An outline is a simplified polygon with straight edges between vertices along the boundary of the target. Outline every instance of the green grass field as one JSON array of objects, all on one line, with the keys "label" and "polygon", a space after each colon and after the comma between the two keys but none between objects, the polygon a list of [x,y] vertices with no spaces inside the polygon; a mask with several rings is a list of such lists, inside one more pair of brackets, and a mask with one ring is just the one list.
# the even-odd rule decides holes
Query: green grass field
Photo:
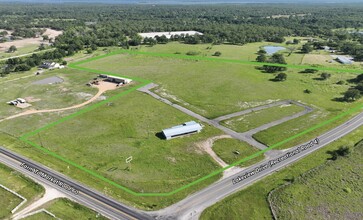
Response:
[{"label": "green grass field", "polygon": [[[120,54],[81,64],[82,67],[92,68],[117,73],[123,75],[148,79],[160,85],[155,92],[166,98],[208,118],[213,118],[248,108],[265,104],[272,101],[289,99],[296,100],[311,106],[315,109],[312,113],[271,128],[255,135],[256,139],[270,146],[288,138],[338,115],[362,103],[362,100],[355,103],[338,102],[334,99],[342,97],[342,93],[346,91],[352,84],[337,85],[336,82],[341,80],[345,81],[356,77],[356,74],[340,72],[332,73],[332,77],[327,80],[319,80],[320,72],[313,74],[301,74],[299,69],[287,69],[288,79],[284,82],[272,82],[273,74],[262,73],[253,66],[243,64],[181,59],[175,58],[163,58],[150,55],[136,55]],[[286,144],[281,148],[289,147],[298,142],[306,141],[325,129],[331,128],[332,124],[331,125],[299,138],[294,142]],[[313,92],[309,94],[304,93],[305,88]]]},{"label": "green grass field", "polygon": [[[53,214],[59,219],[81,219],[93,220],[95,219],[100,220],[104,220],[108,219],[92,210],[84,206],[66,199],[58,199],[50,202],[43,206],[45,209]],[[30,216],[24,219],[25,220],[41,220],[56,219],[43,212],[32,216]]]},{"label": "green grass field", "polygon": [[[134,92],[113,101],[111,106],[106,105],[45,130],[29,139],[39,144],[41,139],[44,147],[88,169],[93,170],[110,179],[137,192],[169,192],[206,175],[218,168],[214,161],[197,147],[196,143],[209,137],[221,134],[220,131],[211,126],[206,125],[200,134],[166,141],[160,138],[160,132],[165,129],[194,119],[165,104],[145,94]],[[133,160],[129,171],[124,159],[133,155]]]},{"label": "green grass field", "polygon": [[293,104],[291,105],[285,105],[277,106],[257,111],[241,116],[229,119],[221,122],[221,124],[235,131],[240,133],[245,132],[254,128],[256,128],[265,124],[271,122],[278,120],[290,115],[300,112],[304,110],[304,108]]},{"label": "green grass field", "polygon": [[361,163],[363,152],[363,142],[355,146],[347,157],[339,158],[335,161],[330,161],[323,165],[295,179],[293,183],[284,187],[279,188],[271,194],[271,199],[272,205],[278,219],[360,219],[363,215],[363,205],[362,201],[363,193],[363,182],[359,180],[363,173]]},{"label": "green grass field", "polygon": [[[269,176],[233,195],[228,197],[205,210],[202,214],[200,220],[215,219],[265,219],[272,219],[271,213],[267,199],[268,193],[272,190],[287,183],[292,179],[296,179],[301,175],[310,170],[325,163],[331,156],[325,152],[331,150],[335,150],[342,146],[349,146],[351,147],[362,139],[363,126],[341,139],[315,152],[290,166],[279,171],[273,175]],[[360,164],[356,162],[353,170],[348,169],[346,170],[342,167],[340,172],[355,172],[355,169],[359,169]],[[339,189],[336,193],[344,194],[343,189]],[[292,219],[299,219],[304,216],[296,216]],[[333,179],[329,179],[329,184],[332,184]],[[298,205],[299,204],[294,204],[296,210]],[[298,195],[304,197],[305,195],[300,194]],[[347,195],[345,199],[350,199]],[[346,206],[344,202],[341,206]],[[313,219],[318,219],[316,215]],[[357,193],[361,192],[360,188]],[[352,184],[357,185],[357,183],[353,183]],[[307,216],[305,212],[305,218]]]},{"label": "green grass field", "polygon": [[0,52],[0,60],[4,58],[6,58],[20,55],[24,54],[33,53],[31,52],[36,52],[36,51],[39,47],[39,45],[29,45],[27,46],[21,47],[17,48],[17,49],[14,53]]},{"label": "green grass field", "polygon": [[[0,164],[0,184],[16,192],[26,198],[29,201],[22,206],[24,207],[30,203],[41,196],[44,191],[43,187],[42,187],[21,174],[9,168],[2,164]],[[0,218],[5,219],[11,215],[10,211],[23,201],[21,199],[10,192],[3,190],[5,189],[0,188]]]},{"label": "green grass field", "polygon": [[0,198],[1,196],[0,205],[1,209],[0,210],[0,218],[3,219],[11,214],[11,211],[23,201],[23,200],[10,192],[9,192],[2,188],[0,188]]},{"label": "green grass field", "polygon": [[[224,161],[228,164],[231,164],[256,153],[260,150],[256,149],[244,142],[242,142],[236,139],[221,139],[214,142],[213,147],[214,152]],[[258,156],[239,165],[242,167],[245,167],[251,165],[260,161],[264,159],[264,158],[263,154],[262,154]],[[237,151],[241,154],[236,154],[235,151]]]}]

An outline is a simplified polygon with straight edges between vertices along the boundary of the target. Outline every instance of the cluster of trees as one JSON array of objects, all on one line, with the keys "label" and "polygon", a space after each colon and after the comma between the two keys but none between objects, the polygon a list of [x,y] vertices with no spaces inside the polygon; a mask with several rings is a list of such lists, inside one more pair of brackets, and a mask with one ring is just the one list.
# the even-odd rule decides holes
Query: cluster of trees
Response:
[{"label": "cluster of trees", "polygon": [[[332,34],[332,29],[348,27],[362,27],[361,8],[353,5],[332,5],[328,7],[316,5],[253,5],[224,5],[162,6],[140,5],[91,5],[63,4],[56,7],[51,5],[29,4],[25,6],[20,4],[2,4],[0,8],[0,29],[20,30],[29,30],[29,28],[42,28],[47,27],[57,29],[67,30],[76,27],[83,27],[83,30],[92,29],[94,34],[99,36],[103,30],[105,36],[111,36],[110,31],[122,36],[133,36],[138,33],[143,32],[171,31],[182,30],[195,30],[204,33],[203,37],[187,38],[182,41],[191,43],[206,42],[227,42],[233,44],[241,44],[262,41],[284,42],[284,36],[324,36]],[[274,17],[274,15],[287,15],[292,15],[288,17]],[[113,39],[108,39],[106,44],[110,44]],[[297,14],[304,14],[304,16],[293,16]],[[22,33],[23,37],[27,33]]]},{"label": "cluster of trees", "polygon": [[27,71],[31,69],[33,67],[39,66],[44,60],[53,60],[62,61],[62,58],[66,56],[66,51],[60,49],[56,49],[53,51],[48,51],[41,54],[32,54],[32,55],[28,57],[18,58],[20,57],[8,59],[2,67],[0,72],[1,76],[4,76],[12,72],[16,72]]},{"label": "cluster of trees", "polygon": [[[266,55],[266,51],[262,50],[261,50],[257,52],[259,53],[258,57],[255,59],[259,62],[269,63],[280,64],[287,64],[283,55],[278,53],[273,54],[270,58]],[[287,68],[283,66],[267,65],[263,65],[261,69],[266,72],[269,73],[273,73],[281,71],[285,71]]]},{"label": "cluster of trees", "polygon": [[361,98],[363,94],[363,74],[361,74],[351,81],[353,82],[357,85],[351,88],[347,91],[344,94],[343,100],[346,101],[350,102],[351,101],[355,101]]}]

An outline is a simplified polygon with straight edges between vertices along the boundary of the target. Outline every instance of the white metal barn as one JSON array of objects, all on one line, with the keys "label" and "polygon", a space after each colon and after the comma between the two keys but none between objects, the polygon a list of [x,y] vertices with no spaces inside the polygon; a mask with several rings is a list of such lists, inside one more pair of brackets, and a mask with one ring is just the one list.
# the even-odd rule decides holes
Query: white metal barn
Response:
[{"label": "white metal barn", "polygon": [[162,132],[167,140],[185,135],[194,133],[198,133],[202,130],[202,126],[194,121],[189,121],[191,122],[187,122],[181,125],[176,126],[166,129],[165,128]]}]

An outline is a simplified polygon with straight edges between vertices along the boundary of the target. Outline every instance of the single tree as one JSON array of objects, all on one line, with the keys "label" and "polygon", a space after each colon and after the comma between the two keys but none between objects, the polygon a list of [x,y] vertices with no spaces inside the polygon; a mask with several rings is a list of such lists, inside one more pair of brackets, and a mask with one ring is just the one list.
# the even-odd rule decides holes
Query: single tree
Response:
[{"label": "single tree", "polygon": [[360,97],[361,99],[361,94],[360,90],[356,89],[351,89],[347,91],[344,94],[344,100],[347,101],[354,101],[359,99]]},{"label": "single tree", "polygon": [[323,80],[326,80],[331,77],[331,74],[325,72],[320,75]]},{"label": "single tree", "polygon": [[301,52],[304,53],[309,53],[313,51],[313,49],[312,45],[307,43],[308,44],[304,44],[302,47]]},{"label": "single tree", "polygon": [[221,56],[222,53],[220,51],[216,51],[213,55],[214,56]]},{"label": "single tree", "polygon": [[267,60],[267,58],[265,54],[261,54],[257,56],[256,61],[259,62],[266,62]]},{"label": "single tree", "polygon": [[17,50],[16,46],[13,45],[11,46],[10,47],[8,50],[9,53],[12,53],[16,51]]},{"label": "single tree", "polygon": [[280,73],[275,77],[275,81],[285,81],[287,78],[287,74],[285,73]]}]

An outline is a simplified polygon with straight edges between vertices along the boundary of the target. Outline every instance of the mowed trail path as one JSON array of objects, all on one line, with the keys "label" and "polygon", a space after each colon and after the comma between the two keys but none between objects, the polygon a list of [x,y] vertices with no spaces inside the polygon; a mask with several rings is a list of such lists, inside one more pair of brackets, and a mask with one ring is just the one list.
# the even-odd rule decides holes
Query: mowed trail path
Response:
[{"label": "mowed trail path", "polygon": [[70,110],[80,108],[96,100],[106,91],[116,89],[116,84],[107,82],[100,82],[100,84],[98,85],[93,86],[99,89],[98,90],[97,94],[90,99],[83,103],[68,107],[56,109],[52,109],[36,110],[34,109],[25,111],[21,113],[5,118],[0,120],[0,122],[28,115],[42,113],[57,112]]}]

